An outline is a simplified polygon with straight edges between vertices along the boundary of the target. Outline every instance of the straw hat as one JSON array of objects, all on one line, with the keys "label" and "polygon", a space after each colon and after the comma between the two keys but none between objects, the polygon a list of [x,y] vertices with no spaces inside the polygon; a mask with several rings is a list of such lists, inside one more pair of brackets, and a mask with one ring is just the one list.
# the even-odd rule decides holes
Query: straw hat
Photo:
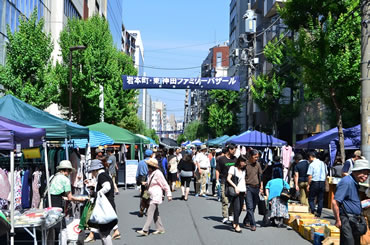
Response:
[{"label": "straw hat", "polygon": [[354,167],[352,168],[352,172],[357,171],[366,170],[370,170],[370,165],[368,161],[363,159],[358,159],[360,160],[356,160],[354,164]]},{"label": "straw hat", "polygon": [[95,170],[103,169],[104,167],[105,166],[101,163],[103,162],[97,159],[95,159],[91,161],[90,168],[89,166],[88,172],[91,172]]},{"label": "straw hat", "polygon": [[75,171],[75,170],[72,166],[71,162],[68,160],[62,160],[59,164],[56,169],[59,171],[59,170],[64,169],[69,169],[73,171]]},{"label": "straw hat", "polygon": [[202,146],[201,144],[200,151],[207,149],[207,146],[203,144]]},{"label": "straw hat", "polygon": [[145,161],[149,167],[150,166],[151,166],[155,168],[159,168],[158,163],[158,162],[155,158],[151,158]]}]

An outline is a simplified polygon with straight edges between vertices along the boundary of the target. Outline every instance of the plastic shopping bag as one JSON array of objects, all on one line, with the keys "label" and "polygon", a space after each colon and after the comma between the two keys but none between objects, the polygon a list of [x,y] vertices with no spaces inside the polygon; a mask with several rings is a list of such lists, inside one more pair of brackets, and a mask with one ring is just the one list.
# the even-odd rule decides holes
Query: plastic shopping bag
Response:
[{"label": "plastic shopping bag", "polygon": [[82,213],[80,220],[79,229],[83,230],[87,228],[88,226],[88,222],[91,216],[93,208],[94,207],[90,201],[87,201],[87,202]]},{"label": "plastic shopping bag", "polygon": [[104,194],[98,192],[97,195],[97,199],[89,221],[94,224],[107,224],[117,219],[117,215],[115,211],[110,203]]}]

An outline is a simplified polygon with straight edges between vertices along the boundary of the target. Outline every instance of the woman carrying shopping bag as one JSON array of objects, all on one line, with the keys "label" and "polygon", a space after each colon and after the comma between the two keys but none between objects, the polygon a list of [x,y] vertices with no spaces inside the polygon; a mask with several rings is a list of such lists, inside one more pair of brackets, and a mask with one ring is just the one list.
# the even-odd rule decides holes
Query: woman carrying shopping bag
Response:
[{"label": "woman carrying shopping bag", "polygon": [[151,158],[145,161],[147,162],[149,173],[147,185],[147,189],[150,195],[150,204],[147,213],[147,218],[144,227],[136,232],[145,237],[149,234],[149,229],[153,220],[156,226],[156,231],[151,234],[163,234],[165,231],[161,219],[159,215],[159,206],[162,202],[163,190],[165,191],[169,202],[172,200],[172,196],[170,188],[163,174],[159,169],[158,163],[155,158]]},{"label": "woman carrying shopping bag", "polygon": [[241,213],[243,205],[245,195],[246,191],[246,187],[245,178],[246,172],[245,167],[246,169],[247,158],[241,155],[237,160],[235,166],[231,166],[229,169],[227,178],[228,186],[235,189],[235,196],[229,196],[231,208],[232,206],[234,215],[233,220],[233,227],[235,232],[240,233],[243,231],[240,228],[239,221],[239,217]]},{"label": "woman carrying shopping bag", "polygon": [[[97,224],[98,229],[102,240],[102,243],[106,245],[112,245],[112,238],[110,234],[112,230],[117,230],[117,225],[118,221],[117,216],[115,212],[116,209],[114,199],[114,188],[113,184],[112,179],[106,171],[104,166],[100,160],[94,159],[92,161],[88,172],[92,174],[92,176],[96,178],[97,182],[93,195],[96,199],[95,206],[90,219],[90,222]],[[114,210],[113,217],[115,214],[115,219],[109,221],[108,223],[103,221],[94,219],[95,216],[101,219],[107,218],[109,217],[99,217],[99,215],[94,215],[95,209],[99,207],[98,203],[102,202],[107,199],[109,201],[104,206],[105,211],[110,209],[109,203]]]}]

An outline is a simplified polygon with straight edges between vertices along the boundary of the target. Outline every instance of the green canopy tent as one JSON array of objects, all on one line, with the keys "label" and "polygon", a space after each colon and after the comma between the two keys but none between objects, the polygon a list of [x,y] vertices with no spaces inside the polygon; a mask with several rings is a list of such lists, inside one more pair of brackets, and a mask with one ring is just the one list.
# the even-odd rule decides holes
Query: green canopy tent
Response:
[{"label": "green canopy tent", "polygon": [[49,140],[80,139],[89,138],[89,129],[74,123],[64,120],[32,106],[22,101],[11,95],[6,95],[0,99],[0,115],[11,120],[18,122],[38,128],[46,128],[46,139]]},{"label": "green canopy tent", "polygon": [[208,141],[207,142],[206,144],[211,147],[218,146],[220,146],[222,141],[224,141],[224,140],[229,138],[229,136],[228,135],[225,135],[218,137],[214,139],[212,139]]},{"label": "green canopy tent", "polygon": [[[98,131],[103,133],[107,135],[113,139],[115,144],[128,144],[132,145],[139,144],[140,146],[140,153],[142,156],[142,150],[143,152],[142,145],[145,144],[150,144],[150,141],[141,137],[138,136],[127,130],[117,126],[103,122],[102,122],[87,126],[90,130]],[[131,156],[134,156],[134,147],[131,147]]]}]

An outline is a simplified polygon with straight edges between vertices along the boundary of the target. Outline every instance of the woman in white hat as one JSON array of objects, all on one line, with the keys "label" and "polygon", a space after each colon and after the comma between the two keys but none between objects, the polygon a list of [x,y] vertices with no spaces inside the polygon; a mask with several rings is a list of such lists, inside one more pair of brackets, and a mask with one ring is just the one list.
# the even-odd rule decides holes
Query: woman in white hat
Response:
[{"label": "woman in white hat", "polygon": [[[92,161],[88,172],[92,174],[92,176],[96,178],[97,182],[95,189],[95,194],[100,193],[104,194],[112,206],[115,211],[116,209],[114,199],[114,187],[112,179],[106,171],[102,161],[96,159],[92,160]],[[112,230],[116,230],[114,236],[117,240],[120,235],[117,224],[119,220],[115,220],[107,224],[98,224],[99,231],[103,244],[110,245],[112,244],[112,237],[110,234]]]},{"label": "woman in white hat", "polygon": [[[58,171],[52,179],[50,184],[50,188],[51,202],[52,207],[57,207],[62,208],[64,213],[64,200],[73,201],[79,201],[83,202],[87,199],[84,197],[74,197],[71,193],[71,184],[69,176],[71,172],[76,170],[72,166],[71,162],[67,160],[62,160],[57,167],[57,171]],[[64,218],[62,222],[63,229],[61,232],[61,244],[67,244],[67,236],[66,223]]]},{"label": "woman in white hat", "polygon": [[169,202],[172,200],[172,196],[170,188],[165,178],[158,165],[158,161],[154,158],[149,158],[146,162],[148,166],[149,174],[147,183],[145,183],[150,194],[150,204],[147,213],[147,218],[144,227],[140,230],[136,231],[141,235],[146,236],[149,234],[149,229],[153,220],[156,226],[156,231],[151,234],[163,234],[165,231],[159,215],[159,206],[162,202],[163,194],[163,190],[165,191]]}]

